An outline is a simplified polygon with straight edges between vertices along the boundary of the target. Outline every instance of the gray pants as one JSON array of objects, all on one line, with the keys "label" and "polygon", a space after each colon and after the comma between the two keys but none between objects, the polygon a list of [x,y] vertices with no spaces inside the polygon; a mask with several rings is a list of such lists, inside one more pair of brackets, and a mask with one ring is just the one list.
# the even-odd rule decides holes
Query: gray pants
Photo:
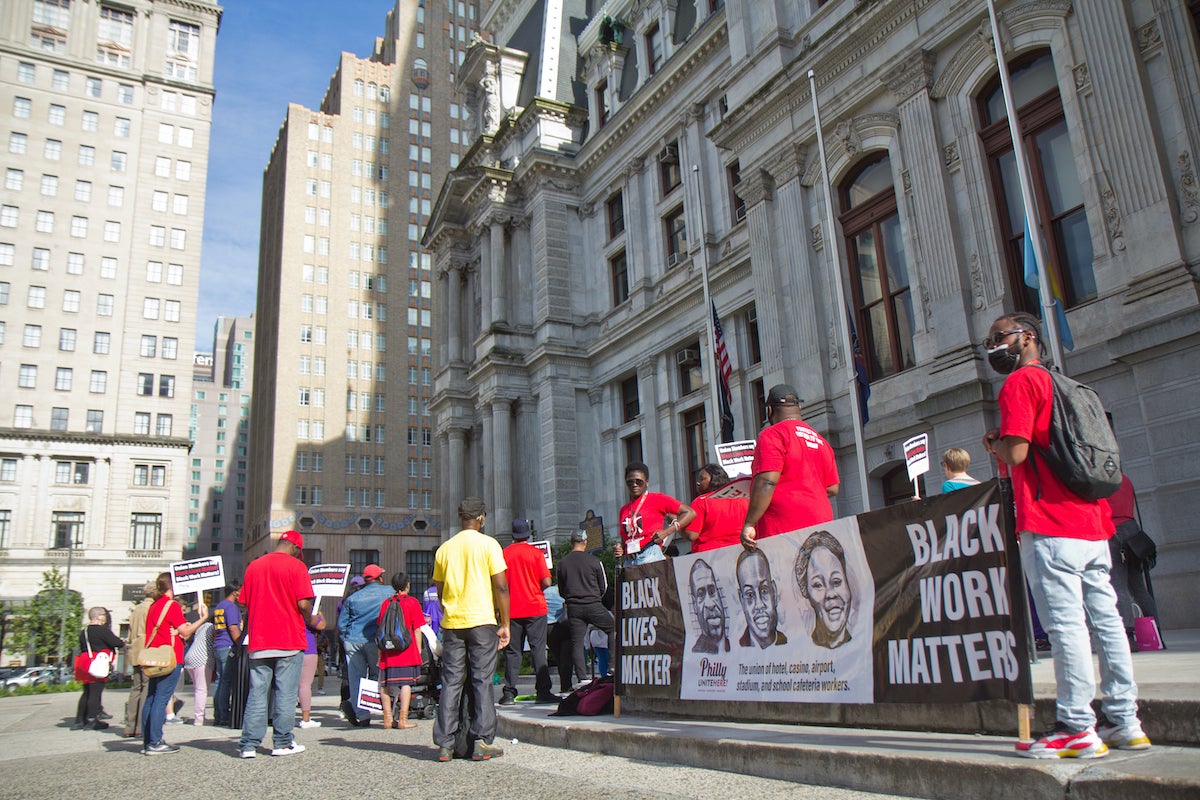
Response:
[{"label": "gray pants", "polygon": [[141,722],[143,711],[143,707],[148,681],[142,668],[134,666],[132,672],[132,679],[130,692],[125,709],[124,735],[129,738],[141,734]]},{"label": "gray pants", "polygon": [[442,628],[442,689],[433,734],[434,745],[454,748],[456,735],[459,731],[459,711],[465,684],[472,703],[469,731],[470,738],[492,744],[496,728],[496,715],[492,690],[492,677],[497,658],[498,644],[497,625],[485,625],[462,629]]}]

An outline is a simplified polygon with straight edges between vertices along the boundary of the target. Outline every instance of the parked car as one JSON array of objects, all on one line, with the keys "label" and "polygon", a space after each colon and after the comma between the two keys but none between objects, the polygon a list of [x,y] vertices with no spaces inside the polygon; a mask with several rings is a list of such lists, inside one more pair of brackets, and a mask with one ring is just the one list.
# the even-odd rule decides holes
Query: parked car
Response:
[{"label": "parked car", "polygon": [[26,669],[23,667],[0,667],[0,685],[3,685],[4,681],[11,677],[14,677]]},{"label": "parked car", "polygon": [[13,689],[24,686],[34,686],[53,683],[56,668],[52,666],[38,666],[28,668],[16,675],[4,679],[4,686],[8,689]]}]

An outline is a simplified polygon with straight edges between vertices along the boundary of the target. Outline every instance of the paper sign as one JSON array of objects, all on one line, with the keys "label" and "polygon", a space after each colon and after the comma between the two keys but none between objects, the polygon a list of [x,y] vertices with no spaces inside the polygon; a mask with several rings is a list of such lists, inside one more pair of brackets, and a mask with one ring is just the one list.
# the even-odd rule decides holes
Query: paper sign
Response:
[{"label": "paper sign", "polygon": [[909,480],[916,481],[917,477],[928,472],[930,468],[930,463],[928,449],[928,434],[924,433],[904,441],[903,446]]},{"label": "paper sign", "polygon": [[538,541],[536,542],[529,542],[532,546],[537,548],[543,552],[547,568],[553,572],[553,567],[550,541]]},{"label": "paper sign", "polygon": [[359,691],[356,702],[356,707],[372,710],[382,713],[382,705],[380,693],[379,682],[364,678],[359,682]]},{"label": "paper sign", "polygon": [[169,567],[172,584],[172,590],[176,596],[192,593],[198,593],[211,589],[222,589],[226,584],[221,556],[218,555],[171,563]]},{"label": "paper sign", "polygon": [[717,444],[715,447],[719,464],[723,467],[731,478],[751,475],[751,470],[756,444],[755,440],[745,440],[734,442]]},{"label": "paper sign", "polygon": [[309,576],[317,599],[324,597],[341,597],[344,593],[350,573],[351,565],[347,564],[320,564],[309,567]]},{"label": "paper sign", "polygon": [[709,496],[713,498],[728,499],[745,499],[749,497],[752,484],[752,478],[746,477],[736,478],[712,493]]}]

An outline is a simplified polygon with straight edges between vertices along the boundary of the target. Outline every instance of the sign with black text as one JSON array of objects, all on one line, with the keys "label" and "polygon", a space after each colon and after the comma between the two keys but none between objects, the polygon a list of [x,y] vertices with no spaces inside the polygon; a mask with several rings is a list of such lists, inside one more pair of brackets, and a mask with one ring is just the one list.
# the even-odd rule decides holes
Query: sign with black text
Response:
[{"label": "sign with black text", "polygon": [[343,597],[351,568],[350,564],[320,564],[309,567],[308,573],[317,599],[324,597]]},{"label": "sign with black text", "polygon": [[754,552],[736,545],[624,570],[620,596],[621,692],[634,696],[708,700],[850,703],[911,702],[969,702],[993,699],[1032,702],[1023,593],[1008,481],[996,481],[759,540]]},{"label": "sign with black text", "polygon": [[172,585],[172,590],[175,595],[183,595],[191,593],[199,593],[212,589],[221,589],[226,585],[223,569],[223,563],[220,555],[212,556],[171,563],[169,569]]}]

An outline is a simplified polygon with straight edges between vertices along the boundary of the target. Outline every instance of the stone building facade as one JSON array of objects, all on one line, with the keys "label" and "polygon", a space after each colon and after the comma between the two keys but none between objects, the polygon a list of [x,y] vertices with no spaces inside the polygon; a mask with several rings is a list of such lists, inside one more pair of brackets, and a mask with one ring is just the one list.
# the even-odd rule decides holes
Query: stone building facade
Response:
[{"label": "stone building facade", "polygon": [[[611,521],[623,500],[622,469],[629,459],[647,461],[655,488],[690,498],[691,470],[710,458],[716,414],[708,392],[705,274],[731,351],[736,436],[750,438],[761,423],[763,388],[787,381],[805,397],[805,418],[836,445],[843,480],[835,512],[853,514],[864,506],[854,449],[848,358],[838,331],[844,314],[854,321],[870,383],[864,454],[872,508],[908,497],[900,443],[926,431],[935,450],[966,447],[980,479],[996,475],[979,441],[995,422],[999,377],[990,372],[977,345],[996,316],[1012,307],[1037,311],[1036,297],[1022,284],[1024,227],[986,6],[948,2],[612,0],[601,5],[568,0],[499,0],[482,19],[487,38],[469,53],[461,85],[477,112],[478,137],[441,192],[426,239],[435,254],[441,324],[433,405],[445,498],[481,492],[503,523],[510,514],[535,517],[551,535],[565,535],[589,509]],[[1198,512],[1197,412],[1190,401],[1200,368],[1196,265],[1200,255],[1196,162],[1200,133],[1200,33],[1195,2],[1142,0],[1129,3],[999,2],[1000,26],[1055,282],[1065,299],[1073,344],[1065,371],[1096,386],[1111,410],[1145,523],[1161,546],[1155,580],[1168,626],[1195,622],[1200,541],[1188,523]],[[834,229],[829,231],[808,75],[814,71],[828,155]],[[841,269],[846,296],[837,297],[831,270]]]}]

